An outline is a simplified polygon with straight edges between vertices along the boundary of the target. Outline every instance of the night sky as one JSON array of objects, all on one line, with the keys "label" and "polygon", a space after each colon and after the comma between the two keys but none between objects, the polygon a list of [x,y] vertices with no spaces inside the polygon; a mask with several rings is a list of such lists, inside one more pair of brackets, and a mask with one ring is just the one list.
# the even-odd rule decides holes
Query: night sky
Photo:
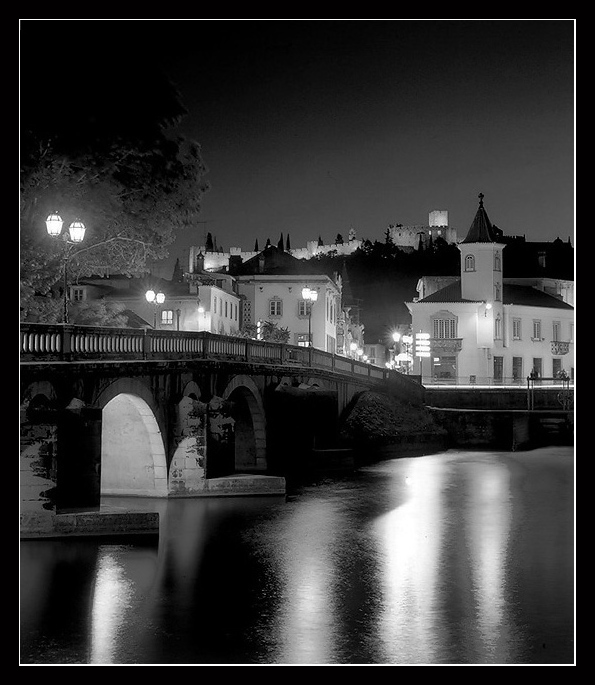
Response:
[{"label": "night sky", "polygon": [[170,252],[186,264],[188,245],[202,244],[207,230],[226,251],[231,245],[252,251],[256,238],[262,249],[268,237],[276,245],[281,233],[297,248],[320,236],[326,244],[355,227],[358,237],[382,241],[388,223],[425,224],[432,209],[446,209],[462,240],[473,219],[481,191],[489,218],[508,235],[524,235],[530,241],[574,240],[575,20],[21,20],[21,56],[48,59],[48,35],[63,37],[59,48],[84,65],[84,52],[103,51],[125,68],[130,55],[147,57],[147,68],[156,61],[176,84],[188,113],[181,131],[201,144],[211,189],[204,199],[201,225],[182,234]]}]

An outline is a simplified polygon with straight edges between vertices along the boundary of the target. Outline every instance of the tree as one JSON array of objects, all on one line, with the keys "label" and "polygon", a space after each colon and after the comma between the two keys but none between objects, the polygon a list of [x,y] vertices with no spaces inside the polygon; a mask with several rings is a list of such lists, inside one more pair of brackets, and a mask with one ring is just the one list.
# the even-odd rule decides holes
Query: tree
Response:
[{"label": "tree", "polygon": [[174,267],[172,275],[172,282],[179,283],[183,282],[183,273],[181,267],[179,258],[177,258]]},{"label": "tree", "polygon": [[205,244],[205,252],[213,252],[214,250],[214,246],[212,234],[208,231]]},{"label": "tree", "polygon": [[338,233],[335,239],[335,243],[338,244],[343,244],[344,242],[344,240],[341,234],[339,233]]},{"label": "tree", "polygon": [[260,330],[256,323],[244,323],[240,331],[239,336],[256,340],[260,332],[260,339],[269,342],[288,343],[290,336],[290,332],[288,328],[282,328],[276,323],[268,320],[261,323]]},{"label": "tree", "polygon": [[[209,185],[202,180],[206,171],[199,144],[177,134],[176,128],[186,112],[172,83],[158,70],[147,65],[146,55],[127,54],[121,46],[112,64],[107,51],[89,51],[83,60],[73,59],[69,51],[57,50],[44,55],[43,60],[34,60],[34,54],[23,54],[21,65],[21,168],[21,317],[26,320],[32,311],[45,308],[50,317],[52,288],[60,286],[63,261],[67,259],[70,281],[106,270],[134,276],[146,273],[151,261],[166,258],[179,230],[194,224]],[[47,236],[44,221],[52,211],[58,211],[67,225],[75,218],[80,218],[87,227],[84,243],[68,250],[65,241]],[[22,52],[31,49],[32,41],[40,39],[22,29]],[[68,101],[61,102],[62,93],[68,93]],[[56,81],[60,84],[60,94],[55,92]]]}]

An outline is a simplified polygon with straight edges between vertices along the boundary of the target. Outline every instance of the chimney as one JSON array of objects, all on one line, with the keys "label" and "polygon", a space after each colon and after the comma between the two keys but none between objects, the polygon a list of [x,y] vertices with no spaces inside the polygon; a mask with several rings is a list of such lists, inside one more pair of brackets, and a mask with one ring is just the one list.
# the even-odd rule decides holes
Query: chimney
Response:
[{"label": "chimney", "polygon": [[239,269],[243,262],[243,259],[241,255],[230,255],[229,262],[228,273],[233,274],[238,274]]}]

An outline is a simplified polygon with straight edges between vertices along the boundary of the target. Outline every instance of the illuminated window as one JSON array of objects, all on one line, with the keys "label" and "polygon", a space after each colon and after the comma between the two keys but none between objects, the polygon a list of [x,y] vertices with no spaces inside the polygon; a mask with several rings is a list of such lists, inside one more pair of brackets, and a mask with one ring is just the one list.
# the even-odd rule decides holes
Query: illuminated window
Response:
[{"label": "illuminated window", "polygon": [[278,298],[274,298],[269,301],[269,316],[282,316],[282,300]]},{"label": "illuminated window", "polygon": [[309,345],[309,339],[308,334],[306,334],[300,333],[296,334],[296,345],[299,346],[308,347]]},{"label": "illuminated window", "polygon": [[162,310],[161,313],[161,324],[164,325],[169,325],[173,324],[173,310]]},{"label": "illuminated window", "polygon": [[467,255],[465,258],[465,271],[475,271],[475,259],[473,255]]}]

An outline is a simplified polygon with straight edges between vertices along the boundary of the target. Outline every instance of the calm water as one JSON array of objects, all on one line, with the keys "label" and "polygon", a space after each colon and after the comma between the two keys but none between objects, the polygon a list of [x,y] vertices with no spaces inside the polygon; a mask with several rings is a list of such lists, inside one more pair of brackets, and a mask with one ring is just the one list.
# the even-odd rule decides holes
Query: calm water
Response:
[{"label": "calm water", "polygon": [[574,664],[574,449],[557,447],[518,453],[450,451],[435,455],[382,462],[342,479],[325,479],[297,490],[288,497],[161,500],[110,498],[110,506],[160,511],[160,538],[139,538],[130,543],[83,540],[21,542],[21,664]]}]

